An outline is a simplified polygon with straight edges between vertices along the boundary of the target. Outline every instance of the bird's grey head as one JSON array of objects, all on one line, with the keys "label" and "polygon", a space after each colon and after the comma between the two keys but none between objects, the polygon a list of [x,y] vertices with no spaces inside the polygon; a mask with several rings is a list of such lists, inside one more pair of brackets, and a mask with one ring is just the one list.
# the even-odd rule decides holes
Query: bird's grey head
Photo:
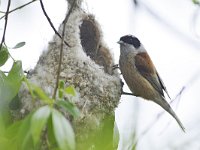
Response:
[{"label": "bird's grey head", "polygon": [[141,43],[138,39],[138,38],[132,35],[126,35],[121,37],[119,42],[117,42],[121,45],[124,45],[122,44],[126,45],[130,45],[134,47],[136,49],[138,49],[141,45]]}]

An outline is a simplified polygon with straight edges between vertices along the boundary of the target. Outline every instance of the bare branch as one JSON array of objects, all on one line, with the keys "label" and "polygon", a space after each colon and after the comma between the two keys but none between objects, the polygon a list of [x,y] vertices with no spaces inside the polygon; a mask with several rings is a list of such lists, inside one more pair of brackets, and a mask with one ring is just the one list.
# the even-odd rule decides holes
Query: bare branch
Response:
[{"label": "bare branch", "polygon": [[[40,0],[41,7],[43,12],[49,23],[51,27],[57,36],[62,40],[63,38],[58,32],[55,28],[49,16],[48,16],[44,7],[44,5],[42,1],[43,0]],[[64,40],[64,43],[69,47],[71,46]]]},{"label": "bare branch", "polygon": [[120,94],[124,95],[128,95],[135,96],[131,93],[130,93],[122,91],[122,93]]},{"label": "bare branch", "polygon": [[189,87],[191,85],[200,77],[199,74],[200,76],[200,71],[199,71],[195,73],[190,79],[181,89],[177,95],[175,97],[170,103],[170,104],[174,103],[174,100],[175,102],[178,98],[179,100],[182,95]]},{"label": "bare branch", "polygon": [[2,46],[5,41],[5,37],[7,25],[8,19],[8,15],[11,2],[11,0],[8,0],[7,11],[6,9],[5,20],[4,29],[2,39],[0,45],[0,51],[2,47]]},{"label": "bare branch", "polygon": [[[8,14],[10,14],[15,11],[21,9],[26,6],[38,0],[33,0],[20,6],[16,8],[11,10],[11,11],[8,12]],[[6,14],[1,17],[0,16],[0,20],[4,18],[6,15]],[[1,13],[5,13],[7,12],[2,12],[1,10]]]},{"label": "bare branch", "polygon": [[[70,14],[71,14],[74,7],[76,3],[76,0],[74,0],[73,4],[71,6],[70,11],[69,9],[68,13],[65,18],[63,22],[62,38],[60,53],[59,64],[57,73],[56,86],[54,90],[53,97],[51,98],[55,99],[57,90],[58,88],[59,81],[61,69],[62,59],[63,54],[64,42],[67,46],[69,44],[65,43],[65,39],[64,41],[65,35],[65,30],[66,24],[69,18]],[[39,1],[42,2],[42,0]]]}]

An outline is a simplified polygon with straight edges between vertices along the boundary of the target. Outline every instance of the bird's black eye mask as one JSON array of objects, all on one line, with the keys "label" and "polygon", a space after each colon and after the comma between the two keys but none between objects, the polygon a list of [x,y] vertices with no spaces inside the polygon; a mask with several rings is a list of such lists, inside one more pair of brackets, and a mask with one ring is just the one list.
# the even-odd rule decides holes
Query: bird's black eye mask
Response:
[{"label": "bird's black eye mask", "polygon": [[137,40],[139,39],[131,35],[127,35],[122,37],[121,36],[120,41],[124,41],[122,42],[127,43],[133,45],[136,49],[139,48],[141,44],[139,40]]}]

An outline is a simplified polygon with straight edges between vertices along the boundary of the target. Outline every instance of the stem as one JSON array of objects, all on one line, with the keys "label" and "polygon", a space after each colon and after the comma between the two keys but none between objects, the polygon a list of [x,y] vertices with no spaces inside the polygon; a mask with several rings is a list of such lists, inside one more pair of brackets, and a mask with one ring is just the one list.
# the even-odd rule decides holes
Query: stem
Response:
[{"label": "stem", "polygon": [[8,0],[7,11],[6,9],[5,17],[5,21],[3,34],[0,46],[0,51],[4,42],[5,44],[5,37],[6,31],[8,20],[8,15],[11,2],[11,0]]},{"label": "stem", "polygon": [[[32,1],[31,1],[20,6],[8,12],[8,14],[12,13],[13,12],[26,6],[38,0],[34,0]],[[0,20],[4,18],[6,15],[6,14],[1,17],[0,16]],[[7,13],[5,12],[4,12],[0,11],[0,13]]]},{"label": "stem", "polygon": [[71,14],[74,7],[76,3],[76,0],[74,0],[73,4],[71,6],[70,11],[69,9],[68,13],[65,18],[63,22],[63,26],[62,37],[61,45],[60,54],[59,63],[57,73],[56,84],[56,88],[55,86],[54,92],[52,98],[55,99],[56,97],[56,95],[58,87],[60,75],[61,69],[62,60],[63,52],[64,45],[65,39],[64,41],[65,36],[65,32],[66,24],[69,18],[70,14]]}]

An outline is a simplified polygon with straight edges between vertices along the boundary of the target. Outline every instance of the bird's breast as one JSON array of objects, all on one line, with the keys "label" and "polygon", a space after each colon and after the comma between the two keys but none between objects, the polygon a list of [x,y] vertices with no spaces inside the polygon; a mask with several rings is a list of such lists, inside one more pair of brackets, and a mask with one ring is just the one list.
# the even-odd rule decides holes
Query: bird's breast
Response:
[{"label": "bird's breast", "polygon": [[121,72],[126,83],[131,91],[135,96],[139,96],[144,98],[150,100],[159,96],[158,92],[154,89],[150,83],[138,72],[136,66],[135,67],[135,62],[134,58],[135,54],[133,53],[132,53],[128,55],[120,55],[119,64]]}]

